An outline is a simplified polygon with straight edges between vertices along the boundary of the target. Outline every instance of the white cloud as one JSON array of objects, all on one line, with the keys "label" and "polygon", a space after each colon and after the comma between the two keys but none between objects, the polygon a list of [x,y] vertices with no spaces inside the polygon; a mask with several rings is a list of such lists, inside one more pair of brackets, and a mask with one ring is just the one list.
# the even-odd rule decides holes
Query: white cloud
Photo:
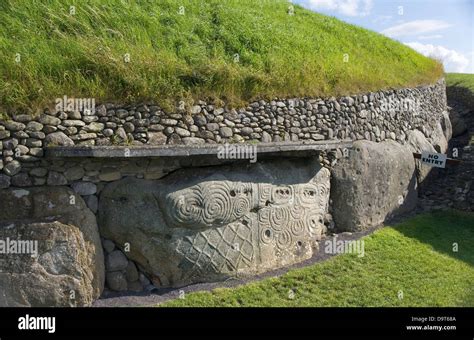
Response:
[{"label": "white cloud", "polygon": [[381,33],[386,35],[390,37],[396,37],[419,34],[428,33],[436,31],[450,27],[451,25],[444,21],[440,20],[415,20],[391,27],[384,30]]},{"label": "white cloud", "polygon": [[437,34],[435,35],[423,35],[418,37],[418,39],[423,40],[439,39],[443,37],[443,35]]},{"label": "white cloud", "polygon": [[335,11],[347,16],[365,16],[369,14],[373,6],[373,0],[303,0],[297,2],[301,5],[312,10],[326,10]]},{"label": "white cloud", "polygon": [[410,42],[405,44],[422,54],[426,56],[432,57],[441,60],[445,68],[445,71],[449,72],[470,73],[474,73],[474,66],[472,62],[464,55],[454,50],[448,49],[442,46],[429,44],[423,44],[416,42]]}]

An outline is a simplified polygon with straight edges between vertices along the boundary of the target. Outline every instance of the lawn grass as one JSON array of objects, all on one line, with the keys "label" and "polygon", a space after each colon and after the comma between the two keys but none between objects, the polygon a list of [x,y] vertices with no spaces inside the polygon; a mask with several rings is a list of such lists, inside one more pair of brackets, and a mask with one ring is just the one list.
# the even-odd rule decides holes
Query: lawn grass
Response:
[{"label": "lawn grass", "polygon": [[[293,15],[288,14],[290,4],[283,0],[182,0],[178,2],[171,0],[91,0],[86,2],[77,0],[1,0],[0,5],[0,70],[2,77],[0,84],[0,108],[7,112],[31,110],[52,106],[57,97],[95,98],[97,102],[109,101],[120,102],[154,101],[171,110],[180,99],[189,104],[197,98],[240,104],[259,98],[338,95],[432,83],[444,73],[441,64],[419,54],[408,47],[374,32],[295,6]],[[348,62],[344,62],[344,53],[349,57]]]},{"label": "lawn grass", "polygon": [[[365,246],[365,257],[359,257],[355,254],[344,254],[305,268],[292,270],[279,278],[272,278],[234,288],[216,289],[211,292],[199,292],[186,294],[184,299],[177,299],[161,304],[168,307],[195,306],[209,307],[226,306],[282,306],[286,307],[319,306],[363,307],[376,306],[474,306],[474,213],[447,211],[420,215],[392,227],[385,227],[364,238]],[[458,252],[453,252],[453,243],[458,243]]]},{"label": "lawn grass", "polygon": [[446,76],[446,85],[449,86],[463,87],[468,89],[474,92],[474,74],[452,73],[447,73]]}]

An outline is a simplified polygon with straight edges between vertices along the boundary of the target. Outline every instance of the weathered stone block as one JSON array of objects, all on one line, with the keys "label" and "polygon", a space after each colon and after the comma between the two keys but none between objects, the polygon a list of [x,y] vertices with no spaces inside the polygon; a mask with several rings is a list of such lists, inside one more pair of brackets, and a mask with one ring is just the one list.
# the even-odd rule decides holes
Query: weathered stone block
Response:
[{"label": "weathered stone block", "polygon": [[[0,306],[87,306],[100,296],[103,289],[105,272],[103,253],[95,217],[86,207],[82,199],[66,187],[44,187],[40,188],[16,189],[5,189],[0,191],[0,239],[37,241],[37,256],[32,258],[31,253],[7,255],[0,264]],[[74,298],[70,299],[73,291]]]},{"label": "weathered stone block", "polygon": [[162,180],[150,181],[128,178],[108,185],[101,193],[99,205],[102,235],[120,245],[128,242],[134,245],[126,255],[142,266],[155,281],[165,286],[179,286],[196,282],[211,281],[239,275],[250,275],[298,262],[311,257],[313,247],[325,231],[323,218],[327,211],[329,192],[329,170],[322,168],[316,161],[285,160],[276,162],[262,162],[247,169],[228,167],[205,168],[198,172],[194,169],[178,171]]},{"label": "weathered stone block", "polygon": [[332,170],[331,187],[332,213],[338,231],[356,231],[379,225],[388,218],[415,208],[417,199],[415,165],[413,156],[409,149],[393,141],[378,143],[367,141],[356,141],[347,158],[341,158]]}]

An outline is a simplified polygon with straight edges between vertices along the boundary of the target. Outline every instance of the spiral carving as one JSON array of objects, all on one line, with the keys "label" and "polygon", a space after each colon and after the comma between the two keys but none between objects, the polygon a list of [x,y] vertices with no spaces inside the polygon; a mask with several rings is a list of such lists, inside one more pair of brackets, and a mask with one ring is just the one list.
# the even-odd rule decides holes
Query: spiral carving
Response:
[{"label": "spiral carving", "polygon": [[266,202],[271,200],[272,188],[273,187],[267,184],[263,184],[259,183],[258,186],[258,202],[259,206],[265,206]]},{"label": "spiral carving", "polygon": [[292,235],[295,236],[300,236],[304,235],[306,227],[306,222],[307,221],[299,219],[301,220],[296,220],[291,222],[290,229]]},{"label": "spiral carving", "polygon": [[275,208],[271,210],[270,217],[270,224],[275,231],[281,231],[288,224],[290,220],[290,216],[289,209],[285,207],[280,207],[282,208]]},{"label": "spiral carving", "polygon": [[292,243],[293,238],[292,238],[290,233],[286,230],[285,230],[278,234],[277,241],[277,247],[281,250],[285,250],[290,248]]},{"label": "spiral carving", "polygon": [[202,219],[206,224],[215,224],[213,223],[221,224],[228,223],[232,221],[232,214],[233,208],[232,201],[230,195],[228,186],[223,182],[221,183],[216,183],[211,186],[207,186],[203,192],[205,199],[203,204],[203,208]]},{"label": "spiral carving", "polygon": [[199,190],[193,190],[176,198],[172,197],[168,197],[168,200],[171,204],[172,209],[170,209],[170,213],[171,217],[175,223],[190,226],[197,224],[201,224],[202,220],[202,203],[203,199],[202,194]]},{"label": "spiral carving", "polygon": [[326,202],[326,201],[329,196],[329,188],[322,184],[318,186],[319,190],[319,203],[322,209],[323,207],[324,209]]},{"label": "spiral carving", "polygon": [[250,211],[251,207],[251,203],[247,196],[239,195],[233,201],[233,218],[235,219],[239,219],[246,215]]},{"label": "spiral carving", "polygon": [[270,225],[270,217],[271,209],[269,208],[264,208],[266,209],[261,209],[258,214],[258,219],[260,224],[263,225]]},{"label": "spiral carving", "polygon": [[320,238],[322,230],[322,218],[321,214],[313,211],[311,212],[310,212],[306,218],[306,223],[305,223],[308,227],[308,231],[310,236],[317,239]]},{"label": "spiral carving", "polygon": [[290,213],[292,220],[297,221],[297,220],[301,220],[304,216],[304,215],[306,208],[300,205],[293,205],[290,209]]}]

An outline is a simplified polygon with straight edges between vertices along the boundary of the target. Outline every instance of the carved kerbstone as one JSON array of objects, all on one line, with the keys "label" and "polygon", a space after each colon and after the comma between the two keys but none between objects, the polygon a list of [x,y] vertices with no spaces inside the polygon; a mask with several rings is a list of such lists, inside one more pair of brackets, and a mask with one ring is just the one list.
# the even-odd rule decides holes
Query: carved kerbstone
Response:
[{"label": "carved kerbstone", "polygon": [[329,171],[312,160],[296,159],[273,162],[262,162],[254,165],[246,164],[230,167],[226,166],[197,169],[186,169],[178,171],[162,180],[150,181],[129,178],[109,184],[103,191],[100,198],[100,227],[103,235],[121,245],[130,244],[130,251],[126,254],[138,263],[162,286],[181,286],[193,283],[220,280],[230,277],[252,275],[298,262],[311,257],[315,244],[325,231],[323,217],[327,210],[329,195]]}]

